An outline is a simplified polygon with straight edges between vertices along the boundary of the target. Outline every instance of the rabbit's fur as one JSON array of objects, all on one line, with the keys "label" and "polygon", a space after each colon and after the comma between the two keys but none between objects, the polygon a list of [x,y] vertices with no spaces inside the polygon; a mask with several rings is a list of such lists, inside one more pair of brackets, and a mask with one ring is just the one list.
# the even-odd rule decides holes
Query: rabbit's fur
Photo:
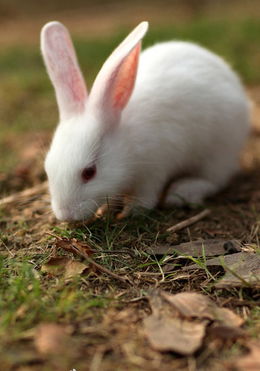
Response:
[{"label": "rabbit's fur", "polygon": [[[249,103],[238,77],[222,59],[209,51],[192,43],[173,41],[156,44],[139,54],[142,38],[146,32],[148,26],[146,22],[141,23],[120,45],[106,61],[96,79],[89,96],[75,56],[69,35],[64,26],[57,22],[51,22],[44,27],[42,33],[42,52],[50,76],[55,88],[61,118],[46,158],[45,166],[48,176],[53,210],[57,218],[63,220],[77,220],[86,218],[95,212],[98,207],[106,202],[131,192],[133,206],[139,205],[149,208],[155,207],[167,182],[173,180],[165,199],[165,204],[170,205],[185,202],[200,202],[206,197],[220,190],[229,180],[239,167],[239,155],[249,130]],[[93,167],[95,164],[95,174],[89,179],[82,178],[83,169]]]}]

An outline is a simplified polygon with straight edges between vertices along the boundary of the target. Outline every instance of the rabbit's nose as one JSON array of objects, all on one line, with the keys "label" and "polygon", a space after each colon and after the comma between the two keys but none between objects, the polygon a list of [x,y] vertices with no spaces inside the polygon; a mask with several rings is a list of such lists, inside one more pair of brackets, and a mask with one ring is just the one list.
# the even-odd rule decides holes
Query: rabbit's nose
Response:
[{"label": "rabbit's nose", "polygon": [[55,215],[58,220],[66,222],[70,222],[82,220],[84,219],[84,215],[81,213],[74,210],[72,210],[65,208],[54,208],[53,206],[53,211]]},{"label": "rabbit's nose", "polygon": [[90,217],[94,212],[95,211],[89,210],[89,211],[82,207],[81,203],[76,202],[70,203],[70,205],[66,204],[66,207],[64,200],[59,200],[58,203],[56,199],[52,199],[51,205],[54,213],[57,219],[61,221],[73,222],[74,221],[85,220],[85,219]]},{"label": "rabbit's nose", "polygon": [[68,211],[64,209],[53,209],[55,215],[58,220],[63,221],[69,221],[73,220],[73,215]]},{"label": "rabbit's nose", "polygon": [[59,207],[52,199],[52,209],[57,219],[61,221],[70,221],[75,220],[75,215],[73,215],[73,214],[69,208]]}]

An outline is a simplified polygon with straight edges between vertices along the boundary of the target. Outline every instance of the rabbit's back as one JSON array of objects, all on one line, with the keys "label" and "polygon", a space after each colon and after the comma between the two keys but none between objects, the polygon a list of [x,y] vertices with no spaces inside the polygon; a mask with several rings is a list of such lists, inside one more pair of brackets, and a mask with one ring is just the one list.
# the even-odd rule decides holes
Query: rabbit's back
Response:
[{"label": "rabbit's back", "polygon": [[[156,107],[158,114],[167,114],[167,107],[172,115],[179,116],[182,120],[189,117],[189,111],[199,110],[202,115],[210,114],[214,116],[218,111],[218,118],[221,113],[225,114],[226,110],[230,111],[233,107],[237,105],[241,107],[241,111],[248,109],[247,105],[248,103],[243,88],[237,75],[223,59],[206,49],[192,43],[175,41],[171,42],[160,43],[148,48],[141,53],[135,89],[127,109],[136,111],[135,107],[149,102],[152,115],[154,113],[152,107]],[[140,109],[139,114],[145,113]]]},{"label": "rabbit's back", "polygon": [[139,125],[139,120],[143,121],[142,126],[158,125],[161,129],[169,124],[176,127],[181,127],[182,132],[186,130],[188,135],[200,135],[204,132],[202,139],[208,140],[213,137],[215,143],[217,138],[233,133],[240,133],[243,138],[248,129],[249,113],[249,103],[239,78],[224,60],[206,49],[192,43],[175,41],[157,44],[145,50],[141,54],[135,87],[128,105],[123,113],[125,124],[129,121],[131,125]]},{"label": "rabbit's back", "polygon": [[[192,43],[175,41],[157,44],[143,51],[141,55],[135,88],[128,105],[123,113],[123,124],[128,126],[129,131],[128,140],[138,149],[140,157],[161,161],[166,168],[172,168],[174,172],[178,162],[180,171],[185,168],[202,169],[210,167],[219,162],[219,169],[225,161],[227,171],[229,173],[227,156],[230,158],[230,168],[234,167],[248,131],[249,125],[249,103],[239,79],[235,73],[223,59],[203,48]],[[131,134],[135,137],[130,140]],[[222,172],[225,179],[223,167]]]}]

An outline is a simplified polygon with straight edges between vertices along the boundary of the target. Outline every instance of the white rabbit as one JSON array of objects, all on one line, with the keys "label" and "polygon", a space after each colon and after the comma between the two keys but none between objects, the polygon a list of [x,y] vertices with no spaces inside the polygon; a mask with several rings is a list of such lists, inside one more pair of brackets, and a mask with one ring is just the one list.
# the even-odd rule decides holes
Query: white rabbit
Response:
[{"label": "white rabbit", "polygon": [[155,207],[167,182],[173,180],[165,200],[166,205],[178,204],[184,201],[197,203],[221,189],[238,169],[240,152],[249,131],[249,103],[238,77],[222,59],[209,51],[192,43],[173,41],[156,44],[140,54],[141,42],[148,28],[148,22],[143,22],[135,28],[110,56],[102,67],[88,97],[86,86],[79,67],[68,31],[63,25],[57,22],[50,22],[43,27],[41,35],[41,49],[49,75],[55,88],[60,116],[60,122],[57,128],[45,162],[54,213],[59,220],[80,220],[88,217],[108,200],[130,193],[132,197],[132,206]]}]

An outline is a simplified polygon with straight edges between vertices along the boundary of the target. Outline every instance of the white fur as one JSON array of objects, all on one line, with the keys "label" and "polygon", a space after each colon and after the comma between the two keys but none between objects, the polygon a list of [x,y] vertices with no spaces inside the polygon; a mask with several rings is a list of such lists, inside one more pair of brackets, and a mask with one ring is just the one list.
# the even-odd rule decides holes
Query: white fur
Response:
[{"label": "white fur", "polygon": [[[101,70],[88,98],[84,98],[84,108],[80,113],[77,107],[73,116],[61,121],[57,129],[45,163],[49,181],[54,213],[59,219],[76,220],[88,217],[108,198],[120,195],[129,190],[133,191],[135,204],[151,208],[155,206],[166,183],[173,178],[173,183],[166,199],[167,204],[179,204],[184,199],[189,202],[200,202],[206,197],[220,190],[238,169],[240,152],[249,131],[249,103],[238,77],[222,59],[205,49],[194,44],[185,42],[167,42],[154,45],[141,53],[135,86],[132,94],[131,79],[134,82],[137,65],[138,46],[147,29],[147,23],[141,23],[111,56]],[[83,184],[80,177],[82,169],[95,161],[97,166],[97,176],[87,184]],[[47,54],[48,43],[42,49],[46,64],[49,71]],[[128,96],[117,99],[117,92],[126,90]],[[57,80],[53,82],[57,93],[60,85]],[[131,76],[127,80],[127,72],[131,70]],[[44,34],[43,30],[42,43],[44,44]]]}]

